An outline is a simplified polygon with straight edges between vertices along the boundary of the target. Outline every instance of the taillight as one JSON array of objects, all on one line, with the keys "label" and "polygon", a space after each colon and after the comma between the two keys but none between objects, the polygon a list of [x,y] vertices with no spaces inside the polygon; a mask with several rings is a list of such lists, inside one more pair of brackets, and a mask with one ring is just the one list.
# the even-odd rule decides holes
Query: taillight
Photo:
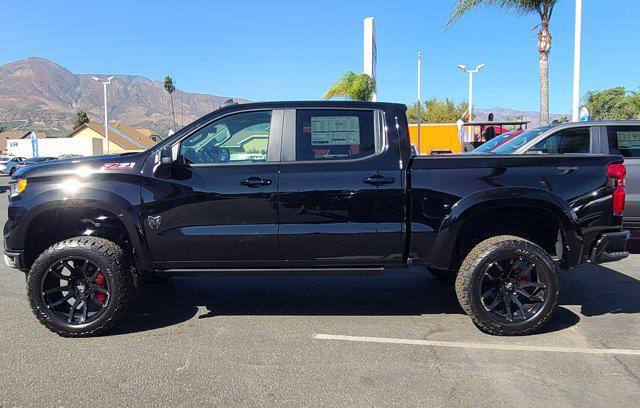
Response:
[{"label": "taillight", "polygon": [[620,181],[624,181],[626,174],[626,166],[623,164],[610,164],[607,166],[607,170],[608,176],[616,180]]},{"label": "taillight", "polygon": [[626,166],[623,164],[611,164],[607,166],[607,173],[615,187],[613,194],[612,207],[613,214],[617,216],[622,216],[624,212],[626,195],[624,184],[626,173]]}]

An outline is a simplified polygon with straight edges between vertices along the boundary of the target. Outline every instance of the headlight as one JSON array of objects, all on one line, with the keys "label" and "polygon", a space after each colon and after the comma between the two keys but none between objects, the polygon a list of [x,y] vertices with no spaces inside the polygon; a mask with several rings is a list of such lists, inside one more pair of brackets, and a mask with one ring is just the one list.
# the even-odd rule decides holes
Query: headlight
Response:
[{"label": "headlight", "polygon": [[9,193],[10,197],[14,197],[17,196],[27,189],[27,179],[20,179],[15,183],[11,183],[9,187]]}]

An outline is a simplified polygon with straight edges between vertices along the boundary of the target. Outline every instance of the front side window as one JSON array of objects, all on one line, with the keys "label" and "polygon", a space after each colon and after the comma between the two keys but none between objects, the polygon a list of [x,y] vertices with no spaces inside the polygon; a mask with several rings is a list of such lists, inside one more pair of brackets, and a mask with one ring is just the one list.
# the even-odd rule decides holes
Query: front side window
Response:
[{"label": "front side window", "polygon": [[373,155],[376,149],[373,111],[335,110],[298,110],[296,116],[296,161],[313,161],[334,160],[355,159]]},{"label": "front side window", "polygon": [[581,128],[561,130],[548,137],[534,146],[531,150],[541,151],[542,153],[553,154],[586,153],[590,153],[590,130],[586,127]]},{"label": "front side window", "polygon": [[610,154],[619,154],[625,157],[632,158],[636,158],[640,157],[640,127],[624,126],[619,126],[617,127],[607,127],[609,148]]},{"label": "front side window", "polygon": [[263,162],[267,160],[268,146],[271,121],[271,111],[262,111],[258,112],[248,112],[231,115],[218,120],[206,126],[183,140],[180,145],[179,160],[186,164],[216,164],[234,162]]}]

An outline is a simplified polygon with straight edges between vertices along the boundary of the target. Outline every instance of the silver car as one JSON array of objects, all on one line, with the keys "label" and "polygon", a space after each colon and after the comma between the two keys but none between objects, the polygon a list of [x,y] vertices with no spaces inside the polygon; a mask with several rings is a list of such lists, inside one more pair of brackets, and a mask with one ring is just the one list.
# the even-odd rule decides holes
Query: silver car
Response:
[{"label": "silver car", "polygon": [[594,121],[586,122],[566,123],[541,127],[527,131],[495,149],[490,153],[497,154],[566,154],[581,153],[604,154],[618,154],[624,157],[627,173],[625,182],[626,192],[626,206],[624,214],[624,224],[625,228],[640,230],[640,121]]},{"label": "silver car", "polygon": [[13,171],[15,171],[16,165],[19,162],[25,160],[25,158],[23,157],[12,157],[8,156],[10,157],[0,157],[0,173],[5,174],[13,174]]}]

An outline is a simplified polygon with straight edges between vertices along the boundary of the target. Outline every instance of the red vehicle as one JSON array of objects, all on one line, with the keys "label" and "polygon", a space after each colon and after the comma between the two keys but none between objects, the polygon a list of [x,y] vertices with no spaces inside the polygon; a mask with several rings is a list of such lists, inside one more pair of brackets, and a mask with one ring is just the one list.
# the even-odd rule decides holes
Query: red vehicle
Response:
[{"label": "red vehicle", "polygon": [[466,134],[469,135],[469,134],[473,135],[473,139],[463,143],[463,150],[467,152],[472,151],[488,141],[492,140],[496,137],[512,132],[512,130],[506,126],[517,128],[516,131],[521,133],[526,130],[529,123],[528,121],[486,121],[484,122],[472,122],[464,123],[462,126],[466,128]]},{"label": "red vehicle", "polygon": [[523,133],[525,131],[520,129],[521,130],[512,131],[504,133],[482,144],[472,151],[472,153],[487,153],[492,151],[498,147],[511,140],[517,136]]}]

